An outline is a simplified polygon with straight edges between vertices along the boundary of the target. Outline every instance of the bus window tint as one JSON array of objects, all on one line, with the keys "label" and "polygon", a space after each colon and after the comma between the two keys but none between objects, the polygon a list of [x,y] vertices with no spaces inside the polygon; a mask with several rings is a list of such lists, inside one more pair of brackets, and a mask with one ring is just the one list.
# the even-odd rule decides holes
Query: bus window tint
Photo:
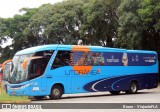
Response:
[{"label": "bus window tint", "polygon": [[55,58],[54,62],[52,66],[52,69],[58,68],[64,66],[71,66],[72,65],[70,56],[71,54],[71,52],[69,51],[58,51],[58,52]]},{"label": "bus window tint", "polygon": [[74,61],[74,65],[77,66],[85,66],[86,64],[87,59],[88,57],[88,53],[86,52],[79,52],[75,51],[73,54]]},{"label": "bus window tint", "polygon": [[75,52],[73,53],[74,65],[77,66],[94,66],[92,65],[97,66],[101,66],[105,64],[105,60],[103,54],[104,53],[98,52],[87,52],[79,51],[81,52],[77,51],[79,52]]},{"label": "bus window tint", "polygon": [[64,66],[94,66],[92,65],[96,66],[100,66],[104,65],[104,58],[103,53],[99,52],[91,52],[75,51],[74,52],[68,51],[58,51],[58,52],[55,58],[54,62],[52,66],[52,69],[58,68]]},{"label": "bus window tint", "polygon": [[88,55],[87,61],[87,65],[101,66],[105,64],[105,60],[103,54],[104,53],[98,52],[89,52]]},{"label": "bus window tint", "polygon": [[53,51],[41,51],[36,53],[34,53],[36,54],[32,57],[41,56],[41,58],[34,59],[30,61],[29,68],[28,67],[29,73],[29,78],[32,79],[37,77],[43,75],[50,59],[53,53]]}]

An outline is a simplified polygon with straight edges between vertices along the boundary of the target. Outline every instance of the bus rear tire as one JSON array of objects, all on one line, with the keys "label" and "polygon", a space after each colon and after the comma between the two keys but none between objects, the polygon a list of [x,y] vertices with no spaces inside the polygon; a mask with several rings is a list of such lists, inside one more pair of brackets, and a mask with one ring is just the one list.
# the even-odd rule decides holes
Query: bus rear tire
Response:
[{"label": "bus rear tire", "polygon": [[112,95],[116,95],[120,94],[120,91],[109,91]]},{"label": "bus rear tire", "polygon": [[55,99],[53,100],[60,99],[63,93],[63,88],[61,86],[57,85],[56,85],[52,87],[51,94],[49,97],[51,98],[49,99]]},{"label": "bus rear tire", "polygon": [[126,92],[126,94],[136,94],[138,90],[138,83],[134,81],[132,81],[129,86],[129,90],[124,92]]}]

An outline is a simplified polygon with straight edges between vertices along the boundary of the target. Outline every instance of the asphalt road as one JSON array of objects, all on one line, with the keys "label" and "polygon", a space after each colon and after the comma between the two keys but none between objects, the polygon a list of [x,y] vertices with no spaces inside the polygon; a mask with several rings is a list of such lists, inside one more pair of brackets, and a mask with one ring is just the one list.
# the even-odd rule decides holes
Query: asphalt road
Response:
[{"label": "asphalt road", "polygon": [[[32,101],[32,103],[123,103],[121,104],[128,103],[160,103],[160,84],[159,87],[155,89],[146,90],[142,90],[138,91],[138,94],[130,94],[120,93],[120,95],[112,95],[108,92],[104,92],[81,94],[67,94],[62,96],[62,99],[58,100],[51,100],[48,98],[42,99],[44,100],[39,100],[31,99]],[[105,112],[142,112],[160,112],[160,109],[107,109],[109,110],[103,109],[73,109],[75,110],[69,109],[53,109],[55,110],[49,109],[43,109],[41,110],[29,110],[31,112],[45,112],[43,111],[50,112],[85,112],[83,111],[92,112],[102,111]],[[3,110],[3,112],[10,112],[21,111],[23,110]],[[28,112],[28,110],[24,110],[23,111],[24,112]]]},{"label": "asphalt road", "polygon": [[62,99],[56,100],[51,100],[48,98],[42,99],[44,100],[39,100],[31,99],[32,101],[32,103],[160,103],[160,84],[159,87],[155,89],[143,90],[139,90],[137,94],[126,94],[123,92],[122,92],[118,95],[112,95],[108,92],[97,92],[89,93],[73,94],[66,94],[62,96]]}]

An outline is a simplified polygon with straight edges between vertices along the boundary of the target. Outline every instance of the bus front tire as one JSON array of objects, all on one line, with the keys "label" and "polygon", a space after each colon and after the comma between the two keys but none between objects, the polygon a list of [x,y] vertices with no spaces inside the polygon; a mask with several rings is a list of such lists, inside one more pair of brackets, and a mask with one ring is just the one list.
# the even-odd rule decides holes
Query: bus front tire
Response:
[{"label": "bus front tire", "polygon": [[129,86],[129,90],[127,91],[125,91],[127,95],[128,94],[136,94],[138,90],[138,83],[134,81],[135,82],[131,82]]},{"label": "bus front tire", "polygon": [[61,86],[57,85],[53,86],[53,87],[51,91],[50,99],[55,99],[53,100],[60,99],[63,93],[63,90]]},{"label": "bus front tire", "polygon": [[121,91],[108,91],[113,95],[118,95],[120,92]]}]

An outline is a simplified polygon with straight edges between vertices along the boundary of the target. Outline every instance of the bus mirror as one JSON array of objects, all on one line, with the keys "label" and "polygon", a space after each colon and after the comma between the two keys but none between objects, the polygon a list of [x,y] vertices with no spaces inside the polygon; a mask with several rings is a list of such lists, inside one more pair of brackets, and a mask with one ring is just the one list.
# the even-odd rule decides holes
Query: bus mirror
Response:
[{"label": "bus mirror", "polygon": [[23,69],[26,69],[27,67],[28,61],[35,59],[38,59],[43,57],[41,56],[33,56],[35,57],[26,58],[23,62],[22,67],[23,65]]},{"label": "bus mirror", "polygon": [[29,58],[28,58],[24,60],[22,65],[24,70],[25,69],[26,69]]},{"label": "bus mirror", "polygon": [[12,62],[12,59],[5,61],[2,65],[2,70],[3,72],[7,63]]}]

